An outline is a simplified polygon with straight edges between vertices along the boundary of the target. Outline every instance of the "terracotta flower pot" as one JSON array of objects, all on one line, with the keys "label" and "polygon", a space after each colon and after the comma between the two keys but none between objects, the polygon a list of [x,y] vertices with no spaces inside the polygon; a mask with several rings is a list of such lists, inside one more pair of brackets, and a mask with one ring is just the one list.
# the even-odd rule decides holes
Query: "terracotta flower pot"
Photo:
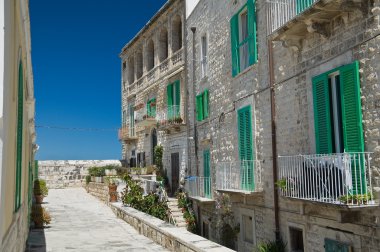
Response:
[{"label": "terracotta flower pot", "polygon": [[43,200],[44,196],[42,195],[35,195],[36,203],[39,204],[43,203]]}]

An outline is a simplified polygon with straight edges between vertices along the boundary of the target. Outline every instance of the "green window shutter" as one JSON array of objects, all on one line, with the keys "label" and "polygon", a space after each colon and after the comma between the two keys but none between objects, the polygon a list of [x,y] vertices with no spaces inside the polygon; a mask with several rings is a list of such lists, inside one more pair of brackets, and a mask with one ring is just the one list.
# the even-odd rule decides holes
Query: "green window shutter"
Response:
[{"label": "green window shutter", "polygon": [[241,189],[250,191],[254,190],[254,173],[253,142],[252,131],[251,110],[251,106],[248,106],[238,110],[238,137],[239,147],[240,167]]},{"label": "green window shutter", "polygon": [[150,105],[151,105],[152,102],[154,105],[155,106],[150,106],[151,117],[156,117],[156,98],[154,98],[153,100],[152,98]]},{"label": "green window shutter", "polygon": [[340,80],[341,90],[342,118],[343,130],[344,146],[345,152],[364,152],[364,142],[362,120],[362,115],[360,95],[359,62],[354,62],[353,64],[347,65],[340,68]]},{"label": "green window shutter", "polygon": [[210,151],[208,150],[204,150],[203,154],[204,168],[204,187],[205,197],[210,198],[211,198],[211,184],[209,179],[206,178],[210,178]]},{"label": "green window shutter", "polygon": [[197,119],[198,121],[202,121],[203,119],[203,99],[202,94],[196,96],[196,105]]},{"label": "green window shutter", "polygon": [[21,205],[21,188],[22,166],[22,159],[23,143],[22,145],[23,139],[23,103],[24,97],[23,92],[23,67],[22,62],[20,62],[19,67],[18,91],[18,95],[17,116],[17,136],[16,143],[17,147],[16,148],[17,152],[16,163],[16,185],[15,206],[15,210],[17,211]]},{"label": "green window shutter", "polygon": [[330,109],[330,100],[329,91],[328,78],[326,74],[322,74],[313,78],[312,81],[313,88],[314,110],[315,137],[316,141],[316,152],[319,154],[327,154],[332,153],[332,133]]},{"label": "green window shutter", "polygon": [[249,65],[253,65],[257,60],[257,54],[256,33],[256,29],[257,31],[256,22],[256,15],[255,4],[254,0],[248,0],[247,4],[248,16],[248,33],[249,39],[248,43],[249,53]]},{"label": "green window shutter", "polygon": [[176,109],[175,114],[176,117],[180,117],[180,81],[178,80],[174,83],[175,87],[175,104],[173,105],[177,106],[174,108]]},{"label": "green window shutter", "polygon": [[235,77],[239,72],[239,62],[238,43],[239,36],[238,17],[238,13],[231,18],[230,23],[231,49],[232,69],[232,76]]},{"label": "green window shutter", "polygon": [[168,112],[167,110],[168,115],[167,116],[168,118],[166,119],[172,119],[173,117],[173,84],[169,84],[167,87],[167,108]]},{"label": "green window shutter", "polygon": [[147,111],[147,116],[150,117],[151,115],[151,109],[150,105],[151,101],[149,100],[147,103],[146,107]]},{"label": "green window shutter", "polygon": [[207,90],[205,90],[203,94],[203,118],[208,118],[209,114],[209,91]]},{"label": "green window shutter", "polygon": [[325,246],[325,252],[349,252],[349,246],[346,244],[333,240],[325,238],[325,243],[324,248]]},{"label": "green window shutter", "polygon": [[34,180],[38,179],[38,171],[39,173],[38,169],[39,171],[38,166],[38,160],[35,160],[35,165],[34,170],[35,168],[34,175]]}]

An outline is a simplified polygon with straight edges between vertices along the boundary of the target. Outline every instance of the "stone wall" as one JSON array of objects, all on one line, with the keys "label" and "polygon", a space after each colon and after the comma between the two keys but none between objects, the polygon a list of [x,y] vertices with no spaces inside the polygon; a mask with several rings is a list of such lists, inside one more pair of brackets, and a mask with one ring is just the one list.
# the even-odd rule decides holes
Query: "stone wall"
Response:
[{"label": "stone wall", "polygon": [[75,187],[82,186],[85,181],[85,177],[88,175],[88,171],[89,167],[110,165],[121,166],[121,162],[118,160],[48,160],[44,161],[38,161],[39,174],[39,178],[46,180],[48,188],[58,188]]},{"label": "stone wall", "polygon": [[86,187],[87,192],[101,200],[101,201],[108,202],[109,198],[109,192],[108,185],[104,183],[100,183],[90,182]]}]

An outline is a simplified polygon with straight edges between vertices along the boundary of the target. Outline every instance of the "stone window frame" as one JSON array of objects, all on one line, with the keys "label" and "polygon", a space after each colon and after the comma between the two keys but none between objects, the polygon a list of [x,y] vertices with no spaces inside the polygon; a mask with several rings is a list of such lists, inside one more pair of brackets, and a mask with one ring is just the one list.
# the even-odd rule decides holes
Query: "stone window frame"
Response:
[{"label": "stone window frame", "polygon": [[287,250],[290,251],[291,251],[291,237],[290,230],[291,228],[301,230],[302,232],[303,240],[304,250],[305,252],[306,242],[306,235],[305,226],[302,224],[291,222],[287,222],[286,236],[287,238]]},{"label": "stone window frame", "polygon": [[[240,208],[240,210],[239,217],[241,230],[240,235],[240,239],[241,241],[244,245],[244,247],[250,247],[257,244],[256,230],[255,221],[255,211],[254,209]],[[253,235],[252,239],[252,243],[245,240],[245,226],[243,220],[243,215],[248,216],[252,218],[252,231]]]}]

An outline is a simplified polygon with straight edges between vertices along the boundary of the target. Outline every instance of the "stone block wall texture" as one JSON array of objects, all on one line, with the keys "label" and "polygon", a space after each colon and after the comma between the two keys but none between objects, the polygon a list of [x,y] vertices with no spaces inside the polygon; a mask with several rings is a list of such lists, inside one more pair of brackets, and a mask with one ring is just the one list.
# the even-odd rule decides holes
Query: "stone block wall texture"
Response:
[{"label": "stone block wall texture", "polygon": [[90,182],[86,187],[87,192],[104,202],[108,202],[109,198],[109,192],[108,185],[104,183],[100,183]]},{"label": "stone block wall texture", "polygon": [[39,171],[39,178],[46,180],[48,188],[56,188],[77,187],[82,186],[85,182],[85,178],[88,173],[89,167],[110,165],[121,166],[121,162],[118,160],[47,160],[45,161],[38,161]]}]

